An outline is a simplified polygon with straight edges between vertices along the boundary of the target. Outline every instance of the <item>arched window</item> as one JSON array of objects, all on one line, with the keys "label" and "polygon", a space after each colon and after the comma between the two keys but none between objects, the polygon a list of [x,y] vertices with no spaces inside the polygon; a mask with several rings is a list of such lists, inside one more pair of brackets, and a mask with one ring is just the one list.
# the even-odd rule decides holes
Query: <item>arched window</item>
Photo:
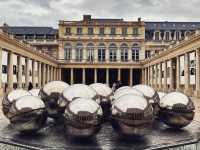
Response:
[{"label": "arched window", "polygon": [[120,48],[121,52],[121,61],[124,62],[128,61],[128,47],[126,43],[123,43]]},{"label": "arched window", "polygon": [[103,62],[105,61],[105,54],[106,48],[104,43],[100,43],[98,47],[98,61]]},{"label": "arched window", "polygon": [[117,48],[116,44],[113,43],[109,45],[109,57],[111,62],[115,62],[117,59]]},{"label": "arched window", "polygon": [[70,43],[66,43],[64,47],[64,59],[66,60],[70,60],[71,59],[71,55],[72,47]]},{"label": "arched window", "polygon": [[87,46],[87,61],[92,62],[94,61],[94,44],[93,43],[89,43]]},{"label": "arched window", "polygon": [[132,60],[135,61],[139,61],[139,54],[140,48],[138,44],[133,44],[132,49]]},{"label": "arched window", "polygon": [[81,62],[83,58],[83,47],[82,43],[78,43],[76,46],[76,60],[77,62]]}]

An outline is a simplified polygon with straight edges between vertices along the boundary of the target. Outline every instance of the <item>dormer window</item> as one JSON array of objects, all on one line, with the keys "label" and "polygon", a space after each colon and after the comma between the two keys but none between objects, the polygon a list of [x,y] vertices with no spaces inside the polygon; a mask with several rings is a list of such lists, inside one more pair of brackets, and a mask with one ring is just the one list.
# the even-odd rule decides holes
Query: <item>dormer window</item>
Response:
[{"label": "dormer window", "polygon": [[88,35],[93,35],[94,34],[93,31],[93,27],[89,27],[88,30]]}]

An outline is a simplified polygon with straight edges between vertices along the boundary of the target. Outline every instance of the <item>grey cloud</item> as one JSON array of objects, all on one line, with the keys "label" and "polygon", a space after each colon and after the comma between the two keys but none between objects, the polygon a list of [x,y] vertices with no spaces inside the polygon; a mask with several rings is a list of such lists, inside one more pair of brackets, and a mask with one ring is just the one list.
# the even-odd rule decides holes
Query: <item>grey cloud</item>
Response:
[{"label": "grey cloud", "polygon": [[113,0],[57,0],[0,0],[0,23],[6,22],[12,25],[24,25],[47,26],[53,26],[57,28],[58,20],[77,20],[81,19],[83,14],[92,14],[93,17],[102,18],[123,18],[127,20],[135,20],[139,17],[143,17],[143,20],[154,21],[166,20],[171,21],[199,21],[199,17],[200,9],[196,7],[200,5],[200,0],[175,0],[177,1],[171,0]]}]

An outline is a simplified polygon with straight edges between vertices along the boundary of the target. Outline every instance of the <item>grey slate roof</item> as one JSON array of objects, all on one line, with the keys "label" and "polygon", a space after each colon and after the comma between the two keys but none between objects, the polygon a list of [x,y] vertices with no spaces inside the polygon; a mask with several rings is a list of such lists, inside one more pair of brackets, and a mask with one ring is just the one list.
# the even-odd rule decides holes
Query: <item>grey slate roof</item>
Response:
[{"label": "grey slate roof", "polygon": [[194,30],[200,28],[200,22],[145,22],[146,26],[146,30],[153,30],[157,29],[162,30]]},{"label": "grey slate roof", "polygon": [[34,34],[39,35],[43,34],[50,35],[54,35],[58,33],[58,30],[51,27],[39,27],[23,26],[9,26],[8,28],[7,26],[7,31],[8,33],[17,34]]}]

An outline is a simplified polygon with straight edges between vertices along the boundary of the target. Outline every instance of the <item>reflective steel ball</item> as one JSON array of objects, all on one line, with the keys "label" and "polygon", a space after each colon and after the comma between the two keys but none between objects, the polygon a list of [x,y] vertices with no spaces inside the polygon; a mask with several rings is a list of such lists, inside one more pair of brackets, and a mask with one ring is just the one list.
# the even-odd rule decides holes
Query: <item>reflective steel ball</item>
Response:
[{"label": "reflective steel ball", "polygon": [[160,99],[166,95],[166,93],[164,92],[158,92],[159,97]]},{"label": "reflective steel ball", "polygon": [[96,91],[98,97],[97,101],[100,105],[102,107],[103,113],[103,117],[105,120],[109,119],[109,118],[111,114],[110,107],[111,109],[111,104],[112,94],[113,94],[112,90],[108,85],[100,83],[94,83],[89,86]]},{"label": "reflective steel ball", "polygon": [[70,103],[69,104],[66,108],[64,116],[66,131],[67,135],[71,136],[72,137],[81,137],[81,138],[85,137],[89,137],[93,136],[99,131],[101,127],[102,115],[102,110],[100,106],[98,103],[91,99],[85,98],[76,98]]},{"label": "reflective steel ball", "polygon": [[21,97],[29,95],[31,95],[28,91],[21,89],[17,89],[15,90],[14,90],[8,93],[3,99],[2,104],[2,109],[4,114],[7,118],[11,118],[10,117],[8,113],[11,106],[13,102],[20,98]]},{"label": "reflective steel ball", "polygon": [[46,106],[47,111],[49,116],[53,118],[57,118],[61,117],[64,112],[66,105],[65,101],[62,98],[62,94],[65,89],[69,87],[70,86],[66,83],[61,81],[54,81],[47,83],[41,90],[39,94],[39,95],[44,102]]},{"label": "reflective steel ball", "polygon": [[42,128],[44,125],[46,121],[47,115],[47,113],[45,109],[45,105],[43,101],[39,98],[34,96],[24,96],[15,101],[14,101],[8,113],[9,113],[11,125],[17,130],[21,132],[35,132]]},{"label": "reflective steel ball", "polygon": [[152,125],[153,117],[153,110],[152,105],[150,105],[148,101],[143,97],[138,95],[128,94],[120,97],[112,103],[112,114],[111,123],[115,131],[117,131],[120,135],[127,136],[132,136],[137,135],[142,136],[146,134],[150,131]]},{"label": "reflective steel ball", "polygon": [[140,85],[133,86],[133,88],[138,90],[143,93],[144,97],[148,100],[150,104],[152,104],[154,111],[154,115],[158,115],[159,107],[159,103],[160,99],[158,93],[151,87],[146,85],[138,84]]},{"label": "reflective steel ball", "polygon": [[98,98],[96,91],[92,88],[87,85],[83,84],[75,84],[73,85],[72,85],[67,88],[63,91],[63,97],[66,102],[69,103],[73,100],[77,98],[89,98],[95,100],[99,99]]},{"label": "reflective steel ball", "polygon": [[32,89],[27,92],[31,93],[32,96],[39,96],[40,89]]},{"label": "reflective steel ball", "polygon": [[178,92],[172,92],[164,96],[160,101],[160,109],[159,116],[161,121],[162,121],[169,126],[175,128],[182,128],[186,126],[191,123],[194,117],[194,109],[195,109],[194,105],[192,101],[189,97],[182,93]]},{"label": "reflective steel ball", "polygon": [[119,98],[124,95],[130,94],[142,96],[143,97],[144,96],[143,93],[138,90],[131,87],[123,87],[125,88],[122,87],[117,90],[116,91],[114,94],[113,99],[113,101],[117,100]]}]

